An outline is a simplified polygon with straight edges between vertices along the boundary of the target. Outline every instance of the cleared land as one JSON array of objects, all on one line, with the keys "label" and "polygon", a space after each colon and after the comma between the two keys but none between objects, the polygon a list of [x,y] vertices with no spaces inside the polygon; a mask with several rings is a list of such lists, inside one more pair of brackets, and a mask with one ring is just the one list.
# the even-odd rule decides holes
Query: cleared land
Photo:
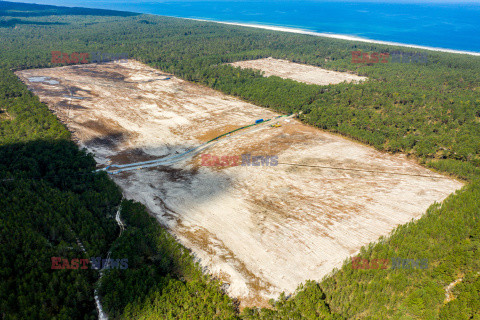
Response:
[{"label": "cleared land", "polygon": [[[302,124],[295,120],[284,120],[279,128],[268,127],[220,142],[204,152],[217,155],[278,155],[279,166],[201,167],[201,156],[167,167],[138,170],[113,176],[128,198],[133,198],[145,204],[153,215],[199,258],[206,269],[229,284],[228,294],[241,298],[242,306],[265,305],[268,298],[276,298],[281,291],[292,293],[300,282],[309,279],[320,279],[365,245],[390,231],[396,226],[417,218],[435,201],[442,201],[446,196],[462,186],[460,182],[439,176],[401,155],[393,156]],[[80,145],[95,153],[97,161],[104,166],[110,160],[114,163],[126,163],[151,159],[182,152],[225,132],[262,118],[272,118],[278,114],[268,110],[162,73],[135,61],[124,63],[107,63],[21,71],[16,74],[68,125]]]},{"label": "cleared land", "polygon": [[7,111],[1,108],[0,109],[0,120],[7,120],[11,119],[10,115],[6,112]]},{"label": "cleared land", "polygon": [[244,61],[240,61],[230,64],[235,67],[259,70],[264,72],[264,77],[277,76],[286,79],[290,79],[309,84],[323,85],[336,84],[343,82],[358,82],[366,80],[368,78],[352,74],[327,70],[317,67],[295,63],[285,60],[270,58],[261,59]]}]

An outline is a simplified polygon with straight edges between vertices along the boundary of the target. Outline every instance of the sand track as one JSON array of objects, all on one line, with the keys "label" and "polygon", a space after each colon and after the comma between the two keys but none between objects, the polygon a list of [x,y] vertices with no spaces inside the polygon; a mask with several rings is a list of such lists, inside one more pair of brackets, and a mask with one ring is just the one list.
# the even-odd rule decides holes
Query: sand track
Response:
[{"label": "sand track", "polygon": [[[441,177],[401,155],[393,156],[337,136],[304,125],[295,120],[290,120],[277,129],[269,127],[218,143],[206,152],[217,155],[277,155],[280,163],[302,164],[307,166],[286,165],[264,166],[206,167],[201,165],[201,156],[172,166],[137,170],[112,176],[124,191],[125,196],[142,202],[159,221],[201,260],[202,265],[229,284],[228,294],[241,298],[242,306],[265,305],[269,298],[276,298],[281,291],[293,292],[299,283],[308,279],[319,280],[365,245],[388,233],[396,226],[421,216],[433,202],[441,200],[463,185],[457,181]],[[273,118],[276,113],[174,77],[167,81],[157,79],[165,77],[163,73],[130,59],[128,63],[107,63],[21,71],[16,73],[73,132],[78,143],[94,153],[99,164],[143,161],[182,152],[217,135],[261,118]],[[365,170],[361,171],[335,170],[323,167],[336,167]],[[30,77],[48,77],[43,81],[29,82]],[[375,170],[405,174],[401,175],[370,172]]]}]

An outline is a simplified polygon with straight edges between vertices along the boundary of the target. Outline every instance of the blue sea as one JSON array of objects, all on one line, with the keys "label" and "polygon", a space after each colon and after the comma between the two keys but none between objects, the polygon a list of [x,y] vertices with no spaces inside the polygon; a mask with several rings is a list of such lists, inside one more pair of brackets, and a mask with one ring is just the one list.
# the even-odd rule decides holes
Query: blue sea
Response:
[{"label": "blue sea", "polygon": [[204,19],[225,22],[232,22],[297,28],[316,32],[355,36],[373,40],[377,40],[457,50],[480,52],[480,2],[462,3],[434,3],[430,1],[421,3],[396,3],[387,0],[383,2],[321,1],[310,0],[298,1],[278,0],[236,1],[178,1],[152,2],[111,0],[97,1],[76,1],[72,0],[56,1],[33,0],[24,2],[121,10],[178,17]]}]

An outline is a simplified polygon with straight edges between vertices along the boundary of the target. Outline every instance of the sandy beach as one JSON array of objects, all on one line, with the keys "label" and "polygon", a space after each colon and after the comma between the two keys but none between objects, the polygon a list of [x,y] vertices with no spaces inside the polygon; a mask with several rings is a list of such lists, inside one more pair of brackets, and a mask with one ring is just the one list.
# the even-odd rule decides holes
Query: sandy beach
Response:
[{"label": "sandy beach", "polygon": [[309,35],[345,40],[363,42],[380,44],[405,47],[412,48],[442,52],[465,54],[477,56],[480,56],[480,52],[466,51],[432,47],[399,43],[395,42],[375,40],[348,35],[337,34],[323,33],[302,29],[286,27],[255,24],[228,22],[217,21],[201,19],[184,18],[186,19],[200,21],[219,23],[223,24],[240,26],[247,27],[264,29],[268,30],[285,32]]}]

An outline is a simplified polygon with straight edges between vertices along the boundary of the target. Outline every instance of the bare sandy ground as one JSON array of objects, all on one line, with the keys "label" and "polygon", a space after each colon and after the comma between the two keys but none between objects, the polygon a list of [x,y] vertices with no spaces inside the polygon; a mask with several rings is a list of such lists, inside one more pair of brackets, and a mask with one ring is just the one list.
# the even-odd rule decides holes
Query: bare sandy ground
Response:
[{"label": "bare sandy ground", "polygon": [[11,119],[10,115],[6,112],[6,110],[0,108],[0,120],[6,120]]},{"label": "bare sandy ground", "polygon": [[235,67],[254,69],[263,71],[266,77],[273,76],[277,76],[286,79],[290,79],[309,84],[323,85],[336,84],[343,82],[359,82],[367,79],[368,78],[352,74],[327,70],[318,67],[302,64],[295,63],[285,60],[270,58],[234,62],[229,64]]},{"label": "bare sandy ground", "polygon": [[[229,284],[228,291],[231,296],[241,298],[242,306],[265,305],[269,298],[276,298],[281,291],[292,293],[298,284],[308,279],[319,280],[365,245],[390,232],[394,227],[419,217],[434,201],[442,201],[446,196],[462,186],[460,182],[439,176],[400,155],[393,156],[337,136],[310,127],[291,119],[283,122],[280,128],[268,127],[220,142],[204,152],[217,155],[278,155],[279,165],[273,166],[201,167],[201,156],[167,167],[139,170],[112,176],[128,197],[142,202],[159,221],[201,260],[201,264],[210,272]],[[274,117],[277,113],[174,77],[168,81],[160,71],[131,60],[127,63],[107,63],[21,71],[16,73],[70,128],[79,144],[94,152],[99,163],[126,163],[179,153],[237,127],[251,123],[256,119]],[[361,171],[332,169],[322,167],[357,169]]]}]

